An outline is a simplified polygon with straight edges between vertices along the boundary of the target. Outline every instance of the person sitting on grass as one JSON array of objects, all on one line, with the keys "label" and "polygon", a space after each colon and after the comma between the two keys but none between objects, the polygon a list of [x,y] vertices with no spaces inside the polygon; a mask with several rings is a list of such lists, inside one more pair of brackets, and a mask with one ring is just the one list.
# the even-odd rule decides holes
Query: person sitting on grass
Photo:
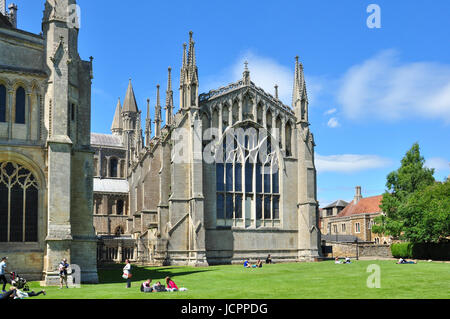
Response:
[{"label": "person sitting on grass", "polygon": [[350,264],[351,262],[350,258],[348,257],[346,257],[345,260],[344,264],[345,263],[346,264]]},{"label": "person sitting on grass", "polygon": [[407,261],[406,259],[400,258],[398,262],[396,263],[399,264],[416,264],[416,262],[412,261]]},{"label": "person sitting on grass", "polygon": [[251,266],[249,262],[248,258],[247,258],[244,263],[244,268],[251,268]]},{"label": "person sitting on grass", "polygon": [[161,284],[158,280],[154,286],[153,284],[153,290],[156,292],[162,292],[166,291],[165,286],[161,285]]},{"label": "person sitting on grass", "polygon": [[342,260],[341,262],[337,256],[335,259],[335,264],[342,264]]},{"label": "person sitting on grass", "polygon": [[271,257],[271,256],[269,253],[268,256],[266,259],[266,264],[272,264],[273,263]]},{"label": "person sitting on grass", "polygon": [[153,291],[153,287],[151,285],[151,281],[153,280],[149,279],[148,280],[144,282],[141,286],[141,292],[145,292],[146,293],[151,292]]},{"label": "person sitting on grass", "polygon": [[[26,293],[28,292],[24,292],[18,289],[15,289],[15,294],[14,299],[23,299],[31,297],[35,297],[41,294],[46,295],[46,294],[45,290],[41,290],[40,292],[36,293],[33,291]],[[15,288],[14,286],[13,288]]]},{"label": "person sitting on grass", "polygon": [[22,299],[31,297],[35,297],[41,294],[47,295],[46,294],[45,290],[39,291],[41,292],[35,293],[34,291],[26,293],[21,291],[15,287],[10,287],[10,290],[6,293],[0,296],[0,299],[6,299],[10,298],[17,299]]},{"label": "person sitting on grass", "polygon": [[174,281],[169,277],[167,277],[165,278],[167,287],[166,290],[169,291],[178,291],[178,288]]},{"label": "person sitting on grass", "polygon": [[262,262],[259,258],[258,260],[255,266],[257,266],[254,268],[262,268]]}]

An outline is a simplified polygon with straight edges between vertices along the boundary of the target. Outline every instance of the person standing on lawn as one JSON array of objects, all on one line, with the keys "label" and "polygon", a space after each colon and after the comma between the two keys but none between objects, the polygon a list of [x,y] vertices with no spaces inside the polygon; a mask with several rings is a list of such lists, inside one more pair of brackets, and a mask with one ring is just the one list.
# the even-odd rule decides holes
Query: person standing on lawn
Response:
[{"label": "person standing on lawn", "polygon": [[60,288],[58,289],[62,289],[63,287],[63,283],[65,280],[66,288],[68,288],[68,284],[67,280],[68,276],[68,272],[69,264],[67,263],[67,259],[64,258],[60,263],[59,266],[60,284]]},{"label": "person standing on lawn", "polygon": [[125,262],[126,264],[123,269],[123,278],[127,280],[127,284],[126,288],[130,288],[131,286],[131,279],[132,275],[131,270],[131,265],[128,259],[126,259]]},{"label": "person standing on lawn", "polygon": [[7,257],[2,257],[0,264],[0,280],[4,281],[3,282],[2,292],[5,293],[6,293],[6,286],[8,282],[5,276],[5,275],[7,271],[6,269],[7,265]]}]

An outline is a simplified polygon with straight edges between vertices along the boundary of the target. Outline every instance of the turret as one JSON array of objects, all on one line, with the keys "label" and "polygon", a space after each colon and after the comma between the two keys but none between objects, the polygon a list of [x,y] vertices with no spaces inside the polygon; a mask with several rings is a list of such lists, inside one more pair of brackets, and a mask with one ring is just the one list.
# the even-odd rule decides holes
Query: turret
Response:
[{"label": "turret", "polygon": [[147,99],[147,115],[146,119],[145,138],[145,143],[146,147],[149,147],[150,145],[151,136],[152,132],[151,126],[150,107],[150,99]]},{"label": "turret", "polygon": [[120,98],[119,97],[117,104],[113,121],[111,128],[111,130],[112,134],[118,136],[122,136],[123,128],[122,114],[122,110]]},{"label": "turret", "polygon": [[161,132],[161,124],[162,120],[161,113],[160,94],[160,86],[158,83],[157,88],[157,101],[155,107],[155,137],[159,137]]},{"label": "turret", "polygon": [[198,78],[198,69],[196,64],[195,43],[193,40],[193,33],[191,30],[190,34],[189,47],[189,53],[186,52],[186,44],[183,45],[183,59],[181,72],[180,79],[180,108],[185,109],[192,107],[198,107],[198,89],[199,85]]},{"label": "turret", "polygon": [[165,122],[168,127],[172,124],[173,110],[174,107],[173,102],[173,94],[171,76],[171,69],[169,66],[168,71],[168,81],[166,95],[166,101],[165,112],[166,110],[165,117]]},{"label": "turret", "polygon": [[9,15],[8,16],[11,23],[14,28],[17,28],[17,15],[18,7],[16,4],[12,3],[8,6],[9,11]]},{"label": "turret", "polygon": [[297,118],[297,122],[301,122],[308,123],[308,100],[305,80],[303,66],[299,61],[299,56],[296,57],[295,70],[294,85],[293,94],[292,107],[294,111]]}]

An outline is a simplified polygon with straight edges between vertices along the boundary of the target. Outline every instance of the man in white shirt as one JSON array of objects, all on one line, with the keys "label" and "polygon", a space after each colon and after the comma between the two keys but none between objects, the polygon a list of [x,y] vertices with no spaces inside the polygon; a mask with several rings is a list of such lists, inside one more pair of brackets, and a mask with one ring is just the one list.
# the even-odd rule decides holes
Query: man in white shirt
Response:
[{"label": "man in white shirt", "polygon": [[4,281],[3,282],[3,286],[2,291],[4,293],[6,293],[6,285],[8,282],[5,276],[5,275],[7,271],[6,269],[7,265],[7,257],[2,257],[0,264],[0,280]]}]

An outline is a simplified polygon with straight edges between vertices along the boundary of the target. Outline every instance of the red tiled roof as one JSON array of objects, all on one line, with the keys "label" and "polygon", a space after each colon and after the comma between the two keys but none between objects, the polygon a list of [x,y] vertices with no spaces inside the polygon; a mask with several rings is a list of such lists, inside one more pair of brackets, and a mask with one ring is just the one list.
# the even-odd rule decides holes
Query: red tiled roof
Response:
[{"label": "red tiled roof", "polygon": [[354,201],[350,202],[336,217],[345,217],[359,214],[376,213],[382,212],[380,206],[383,196],[384,195],[375,196],[371,197],[363,198],[356,204],[354,204]]}]

